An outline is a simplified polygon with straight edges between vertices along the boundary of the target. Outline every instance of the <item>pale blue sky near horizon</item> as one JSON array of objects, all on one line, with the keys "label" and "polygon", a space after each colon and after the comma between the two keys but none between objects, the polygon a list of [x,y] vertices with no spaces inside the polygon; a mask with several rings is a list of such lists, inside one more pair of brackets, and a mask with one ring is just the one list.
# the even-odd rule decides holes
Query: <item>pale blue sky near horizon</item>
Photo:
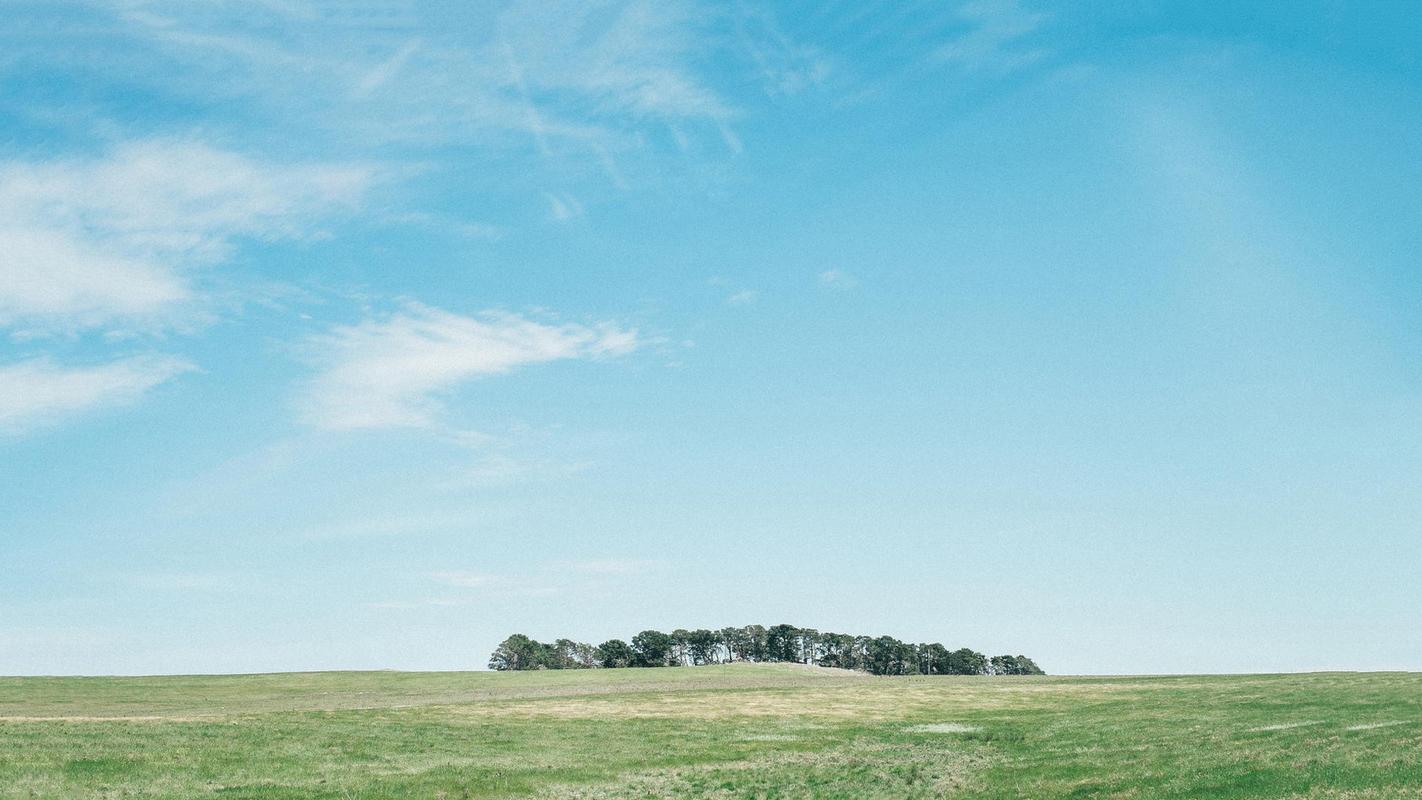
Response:
[{"label": "pale blue sky near horizon", "polygon": [[1050,673],[1170,673],[1422,668],[1422,224],[1422,19],[1408,3],[701,3],[175,2],[11,2],[0,24],[0,675],[479,668],[506,633],[597,642],[641,630],[783,622],[1032,656]]}]

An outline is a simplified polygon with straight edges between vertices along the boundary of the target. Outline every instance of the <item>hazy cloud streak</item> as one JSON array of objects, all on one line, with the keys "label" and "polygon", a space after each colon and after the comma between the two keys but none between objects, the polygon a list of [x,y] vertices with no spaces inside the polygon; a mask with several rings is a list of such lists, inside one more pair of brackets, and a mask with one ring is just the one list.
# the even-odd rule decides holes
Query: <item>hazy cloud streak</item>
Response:
[{"label": "hazy cloud streak", "polygon": [[0,163],[0,313],[0,324],[38,329],[82,329],[155,320],[194,297],[189,268],[222,261],[237,238],[278,239],[309,235],[320,215],[357,205],[372,179],[374,171],[362,166],[270,164],[188,140],[148,140],[122,143],[101,158]]},{"label": "hazy cloud streak", "polygon": [[328,430],[433,425],[442,406],[434,396],[476,378],[508,372],[520,366],[559,360],[611,356],[628,353],[637,347],[637,332],[608,323],[593,325],[543,323],[507,312],[486,312],[475,317],[462,316],[411,302],[389,317],[338,327],[312,343],[320,370],[299,399],[300,413],[308,423]]},{"label": "hazy cloud streak", "polygon": [[186,361],[166,356],[149,355],[132,357],[96,366],[64,367],[45,357],[0,366],[0,432],[19,432],[54,422],[63,417],[99,408],[120,405],[133,401],[151,389],[194,367]]}]

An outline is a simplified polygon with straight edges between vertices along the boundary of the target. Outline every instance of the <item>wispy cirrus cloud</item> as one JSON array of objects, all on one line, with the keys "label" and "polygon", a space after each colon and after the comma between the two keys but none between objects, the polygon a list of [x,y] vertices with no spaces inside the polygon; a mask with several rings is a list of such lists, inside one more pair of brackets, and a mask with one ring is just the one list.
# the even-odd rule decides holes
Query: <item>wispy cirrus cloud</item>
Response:
[{"label": "wispy cirrus cloud", "polygon": [[7,213],[67,228],[79,227],[124,240],[132,246],[212,257],[222,253],[232,236],[271,238],[296,236],[306,232],[314,216],[340,207],[352,207],[359,201],[373,176],[368,166],[265,162],[190,139],[151,139],[120,143],[100,158],[55,160],[37,163],[12,162],[0,166],[0,205]]},{"label": "wispy cirrus cloud", "polygon": [[554,221],[565,222],[583,215],[584,209],[580,201],[569,193],[545,193],[549,208],[549,215]]},{"label": "wispy cirrus cloud", "polygon": [[544,564],[531,574],[509,574],[462,570],[449,570],[432,572],[429,576],[433,581],[450,586],[469,589],[494,589],[523,584],[567,584],[583,578],[594,578],[620,576],[624,577],[647,574],[664,566],[664,562],[650,559],[622,558],[599,558],[582,560],[560,561]]},{"label": "wispy cirrus cloud", "polygon": [[0,162],[0,324],[33,332],[160,324],[201,293],[193,286],[193,268],[222,262],[241,237],[268,240],[306,236],[318,228],[323,215],[356,206],[374,176],[371,168],[361,166],[268,163],[191,140],[162,139],[125,142],[98,157]]},{"label": "wispy cirrus cloud", "polygon": [[997,73],[1008,73],[1037,61],[1048,54],[1043,48],[1023,46],[1022,40],[1038,30],[1049,19],[1048,15],[1024,8],[1019,0],[972,0],[960,6],[957,13],[960,19],[971,25],[971,29],[943,44],[932,53],[932,60],[954,64],[967,71]]},{"label": "wispy cirrus cloud", "polygon": [[460,588],[492,588],[507,584],[512,580],[509,576],[467,571],[436,571],[429,576],[436,582]]},{"label": "wispy cirrus cloud", "polygon": [[523,82],[530,95],[585,106],[584,112],[596,116],[620,116],[626,119],[705,119],[724,122],[734,113],[731,107],[691,70],[691,62],[702,43],[696,37],[698,17],[692,4],[639,2],[608,4],[565,3],[525,0],[513,4],[501,14],[496,27],[502,47],[518,61]]},{"label": "wispy cirrus cloud", "polygon": [[223,593],[250,590],[253,581],[249,578],[233,573],[215,572],[151,572],[147,573],[134,573],[118,576],[118,581],[137,588],[152,591],[181,593],[218,592]]},{"label": "wispy cirrus cloud", "polygon": [[726,304],[733,306],[747,306],[755,304],[759,299],[761,293],[757,290],[751,289],[742,289],[733,293],[726,298]]},{"label": "wispy cirrus cloud", "polygon": [[399,49],[387,59],[374,66],[356,82],[353,92],[356,97],[366,97],[394,79],[420,47],[420,41],[415,38],[401,45]]},{"label": "wispy cirrus cloud", "polygon": [[817,274],[817,284],[823,289],[834,291],[846,291],[858,287],[858,281],[855,276],[841,269],[829,269]]},{"label": "wispy cirrus cloud", "polygon": [[522,366],[561,360],[596,358],[625,354],[637,348],[637,331],[606,322],[593,325],[546,323],[508,312],[487,312],[474,316],[464,316],[410,302],[393,314],[334,329],[310,343],[318,371],[297,400],[301,414],[307,423],[330,430],[390,427],[428,427],[436,423],[442,407],[438,396],[474,379],[505,373]]},{"label": "wispy cirrus cloud", "polygon": [[617,575],[630,575],[641,574],[658,568],[662,562],[649,559],[609,558],[561,562],[557,566],[562,569],[583,574],[608,576]]},{"label": "wispy cirrus cloud", "polygon": [[543,573],[526,575],[498,574],[470,571],[453,570],[433,572],[428,576],[430,580],[447,588],[442,596],[429,597],[415,601],[397,601],[372,604],[375,608],[410,609],[426,607],[457,606],[471,605],[479,600],[493,595],[522,598],[545,597],[561,594],[570,588],[566,583],[549,574]]},{"label": "wispy cirrus cloud", "polygon": [[38,358],[0,366],[0,432],[19,433],[50,424],[79,413],[131,403],[158,385],[195,368],[188,361],[165,356],[146,355],[126,358],[94,366],[65,367],[48,358]]},{"label": "wispy cirrus cloud", "polygon": [[607,592],[616,581],[636,580],[665,566],[664,562],[645,559],[610,558],[547,563],[525,572],[492,572],[476,570],[441,570],[428,573],[427,580],[446,588],[442,594],[421,599],[369,603],[367,607],[397,610],[409,610],[472,605],[496,596],[508,598],[531,598],[561,595],[587,595]]},{"label": "wispy cirrus cloud", "polygon": [[348,129],[381,138],[463,140],[489,133],[510,132],[541,138],[542,143],[575,143],[639,147],[638,132],[648,124],[701,121],[723,126],[735,110],[697,74],[693,65],[712,40],[700,35],[700,22],[708,17],[692,4],[641,2],[587,3],[517,1],[498,8],[478,4],[449,6],[416,14],[390,8],[383,13],[351,14],[345,4],[314,2],[293,10],[278,6],[227,8],[158,1],[117,3],[115,9],[127,32],[149,42],[208,77],[222,76],[232,89],[261,95],[267,103],[289,105],[306,121],[320,124],[355,123]]}]

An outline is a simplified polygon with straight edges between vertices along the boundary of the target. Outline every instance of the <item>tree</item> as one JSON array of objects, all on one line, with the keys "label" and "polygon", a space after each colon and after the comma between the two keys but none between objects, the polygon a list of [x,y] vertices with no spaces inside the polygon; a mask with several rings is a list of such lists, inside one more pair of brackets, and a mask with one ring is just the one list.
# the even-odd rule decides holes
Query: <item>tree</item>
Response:
[{"label": "tree", "polygon": [[734,662],[743,649],[740,644],[742,640],[742,629],[735,627],[726,627],[721,629],[719,633],[720,645],[725,651],[725,662]]},{"label": "tree", "polygon": [[794,662],[799,660],[799,630],[796,626],[785,624],[777,624],[766,630],[765,639],[765,660],[776,662]]},{"label": "tree", "polygon": [[870,666],[870,650],[873,640],[871,637],[863,636],[856,636],[853,641],[852,658],[852,666],[849,668],[865,671],[871,671]]},{"label": "tree", "polygon": [[1015,657],[1008,655],[992,656],[989,661],[990,674],[997,675],[1014,675],[1018,674],[1018,666]]},{"label": "tree", "polygon": [[604,668],[623,668],[631,666],[634,662],[636,656],[632,648],[624,641],[617,639],[612,639],[603,643],[596,648],[595,655],[597,663]]},{"label": "tree", "polygon": [[1045,675],[1045,673],[1032,659],[1020,654],[1015,657],[1020,675]]},{"label": "tree", "polygon": [[798,658],[802,663],[809,664],[817,663],[819,656],[821,634],[818,630],[811,628],[798,628],[799,649]]},{"label": "tree", "polygon": [[500,643],[491,655],[488,666],[495,670],[572,669],[701,665],[735,661],[802,663],[866,671],[880,675],[1044,675],[1044,671],[1026,655],[1002,655],[990,657],[966,647],[951,651],[939,643],[908,644],[890,636],[869,637],[818,631],[780,623],[768,629],[760,625],[694,630],[677,629],[671,634],[649,629],[639,633],[629,643],[614,638],[596,647],[564,637],[549,645],[522,634],[513,634]]},{"label": "tree", "polygon": [[632,646],[635,656],[634,665],[642,667],[658,667],[667,666],[672,647],[672,639],[668,634],[649,629],[641,632],[632,638]]},{"label": "tree", "polygon": [[589,668],[597,666],[594,648],[589,644],[577,642],[569,639],[558,639],[550,649],[550,660],[547,667],[557,669],[578,669]]},{"label": "tree", "polygon": [[500,643],[491,656],[488,666],[492,669],[501,671],[538,669],[547,667],[549,647],[522,634],[513,634]]},{"label": "tree", "polygon": [[853,654],[854,636],[826,632],[820,635],[820,657],[819,662],[822,666],[849,669],[853,668],[854,658]]},{"label": "tree", "polygon": [[988,665],[986,657],[982,654],[967,648],[963,648],[949,653],[945,673],[956,675],[976,675],[985,674]]},{"label": "tree", "polygon": [[551,646],[548,668],[557,669],[574,669],[582,666],[577,659],[579,643],[565,638],[560,638]]},{"label": "tree", "polygon": [[879,675],[906,675],[914,659],[913,646],[889,636],[881,636],[869,641],[866,668],[869,672]]},{"label": "tree", "polygon": [[951,654],[941,643],[934,643],[924,645],[921,649],[924,668],[920,670],[927,674],[951,674]]},{"label": "tree", "polygon": [[678,666],[683,666],[691,663],[689,648],[690,632],[680,628],[675,630],[670,634],[671,642],[671,651],[668,664]]},{"label": "tree", "polygon": [[706,629],[697,629],[689,633],[687,637],[687,652],[693,664],[700,665],[715,663],[718,659],[718,651],[719,637],[717,633]]},{"label": "tree", "polygon": [[741,630],[742,660],[759,662],[767,660],[767,644],[766,639],[767,633],[765,627],[758,625],[746,625]]},{"label": "tree", "polygon": [[578,643],[575,658],[580,668],[595,668],[599,666],[596,647],[588,643]]},{"label": "tree", "polygon": [[989,662],[990,673],[996,675],[1040,675],[1045,673],[1030,659],[1024,656],[1001,655],[992,657]]}]

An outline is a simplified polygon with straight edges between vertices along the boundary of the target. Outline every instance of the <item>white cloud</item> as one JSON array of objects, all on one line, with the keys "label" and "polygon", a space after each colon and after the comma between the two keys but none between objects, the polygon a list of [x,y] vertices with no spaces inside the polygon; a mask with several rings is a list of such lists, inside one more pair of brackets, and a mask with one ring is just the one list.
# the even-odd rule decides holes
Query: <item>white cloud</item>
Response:
[{"label": "white cloud", "polygon": [[356,205],[373,177],[371,169],[357,166],[268,164],[192,141],[150,140],[123,143],[101,158],[0,163],[0,309],[0,324],[38,329],[80,329],[158,319],[194,297],[190,268],[223,260],[237,237],[273,239],[308,235],[320,215]]},{"label": "white cloud", "polygon": [[971,31],[941,46],[932,54],[935,60],[957,64],[964,70],[1005,73],[1011,72],[1038,60],[1047,54],[1043,49],[1021,48],[1019,40],[1038,30],[1048,19],[1047,15],[1029,11],[1023,8],[1018,0],[973,0],[962,5],[958,11],[959,17],[971,23],[973,27]]},{"label": "white cloud", "polygon": [[594,3],[548,0],[516,0],[499,8],[481,4],[458,4],[416,13],[350,14],[341,4],[311,5],[308,13],[293,15],[245,6],[195,8],[191,3],[161,1],[123,8],[119,15],[133,30],[179,58],[196,79],[220,79],[234,91],[263,96],[270,103],[286,103],[292,117],[377,137],[464,139],[484,131],[505,131],[537,137],[546,156],[548,141],[641,147],[648,124],[698,120],[721,125],[735,112],[694,68],[717,43],[701,29],[710,16],[691,6],[643,1]]},{"label": "white cloud", "polygon": [[571,477],[590,468],[588,463],[569,463],[553,459],[521,457],[495,452],[478,456],[470,466],[458,472],[451,483],[465,488],[486,488],[511,485],[526,482]]},{"label": "white cloud", "polygon": [[534,96],[568,94],[590,103],[601,114],[616,113],[633,119],[641,118],[725,120],[732,111],[718,96],[692,74],[688,64],[698,47],[694,15],[688,7],[669,3],[635,2],[617,4],[553,3],[538,0],[519,1],[501,15],[498,25],[499,37],[519,61],[521,76]]},{"label": "white cloud", "polygon": [[569,562],[559,565],[564,569],[575,572],[587,574],[607,576],[618,575],[622,576],[640,574],[654,569],[659,566],[659,562],[643,559],[595,559],[589,560]]},{"label": "white cloud", "polygon": [[840,291],[845,291],[857,287],[858,281],[854,276],[842,270],[832,269],[818,273],[817,280],[820,286],[825,289]]},{"label": "white cloud", "polygon": [[154,387],[194,368],[188,362],[165,356],[136,356],[97,366],[62,367],[46,357],[0,366],[0,431],[18,432],[51,423],[61,418],[87,411],[132,402]]},{"label": "white cloud", "polygon": [[557,194],[544,193],[549,203],[550,215],[555,221],[566,221],[581,216],[583,212],[583,206],[574,196],[564,193]]},{"label": "white cloud", "polygon": [[774,15],[768,8],[748,5],[741,9],[744,16],[735,27],[740,44],[759,72],[766,92],[773,97],[795,95],[809,88],[821,86],[832,73],[830,60],[815,48],[796,42],[782,30]]},{"label": "white cloud", "polygon": [[745,306],[753,304],[759,299],[759,291],[749,289],[745,289],[736,292],[727,297],[726,301],[729,305],[736,306]]},{"label": "white cloud", "polygon": [[609,558],[577,561],[563,561],[544,564],[529,572],[521,574],[501,574],[464,570],[446,570],[430,573],[429,578],[438,583],[462,589],[509,592],[531,595],[541,595],[571,591],[587,591],[601,585],[606,579],[615,577],[628,578],[647,574],[663,566],[663,562],[644,559]]},{"label": "white cloud", "polygon": [[418,609],[467,606],[474,604],[471,598],[429,598],[421,601],[389,601],[365,603],[364,607],[373,609],[388,610],[414,610]]},{"label": "white cloud", "polygon": [[321,522],[299,530],[298,534],[304,538],[317,539],[400,536],[420,536],[431,532],[466,528],[470,526],[470,515],[464,514],[423,512],[403,515],[380,515],[362,514],[349,518]]},{"label": "white cloud", "polygon": [[[549,580],[547,575],[499,575],[468,571],[438,571],[429,576],[436,582],[461,589],[474,590],[473,594],[494,593],[517,597],[544,597],[562,593],[571,587]],[[420,605],[467,605],[474,599],[467,595],[460,597],[448,597],[423,600]]]},{"label": "white cloud", "polygon": [[606,323],[592,325],[542,323],[514,314],[492,311],[471,318],[413,303],[388,317],[337,328],[312,343],[320,370],[299,399],[301,414],[309,424],[328,429],[353,429],[398,426],[431,426],[442,408],[435,396],[479,377],[504,373],[524,365],[562,360],[626,354],[637,347],[636,331]]},{"label": "white cloud", "polygon": [[191,289],[178,273],[144,258],[125,255],[78,235],[42,229],[0,229],[0,319],[0,323],[59,319],[78,327],[93,327],[117,316],[130,319],[150,318],[191,297]]},{"label": "white cloud", "polygon": [[267,164],[194,141],[150,140],[120,144],[105,158],[87,161],[62,161],[39,164],[12,163],[0,168],[0,207],[10,213],[67,227],[81,227],[123,237],[130,244],[155,250],[205,253],[218,250],[234,235],[248,235],[268,238],[301,234],[311,215],[357,203],[372,177],[369,168],[348,166]]},{"label": "white cloud", "polygon": [[366,607],[396,610],[424,609],[434,606],[462,606],[485,602],[491,597],[532,598],[560,595],[583,596],[606,593],[613,582],[621,583],[638,578],[663,566],[665,562],[639,559],[594,559],[596,560],[555,562],[539,566],[527,572],[502,574],[469,570],[444,570],[428,573],[429,580],[455,589],[454,596],[430,597],[420,599],[368,603]]},{"label": "white cloud", "polygon": [[484,222],[467,220],[425,212],[411,211],[387,215],[383,221],[395,225],[411,225],[438,231],[451,233],[465,238],[489,241],[497,241],[505,237],[505,230],[499,226]]},{"label": "white cloud", "polygon": [[358,81],[354,90],[355,96],[360,97],[366,96],[383,86],[395,77],[420,47],[420,43],[418,39],[407,42],[388,59],[372,68]]}]

